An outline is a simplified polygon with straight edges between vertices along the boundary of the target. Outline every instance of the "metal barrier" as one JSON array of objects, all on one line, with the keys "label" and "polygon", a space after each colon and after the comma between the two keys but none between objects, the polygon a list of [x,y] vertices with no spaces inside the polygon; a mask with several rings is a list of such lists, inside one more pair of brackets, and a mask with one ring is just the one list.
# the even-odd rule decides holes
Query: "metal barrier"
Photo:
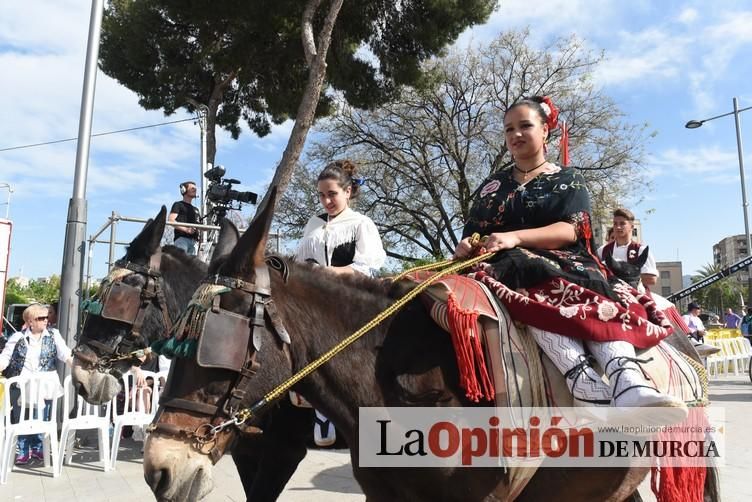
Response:
[{"label": "metal barrier", "polygon": [[[92,265],[94,244],[108,244],[108,272],[111,270],[116,260],[115,253],[115,246],[127,246],[131,242],[117,242],[117,230],[118,222],[146,223],[149,219],[122,216],[113,211],[107,222],[89,237],[87,251],[87,266],[85,284],[85,290],[81,296],[88,299],[92,281]],[[206,231],[206,235],[218,236],[219,225],[194,224],[182,222],[173,222],[167,221],[165,225],[174,226],[194,227]],[[216,241],[202,243],[203,249],[199,251],[198,257],[207,263]],[[268,238],[275,243],[271,247],[275,252],[279,252],[280,238],[278,233],[270,233]],[[101,240],[100,236],[109,228],[109,240]]]}]

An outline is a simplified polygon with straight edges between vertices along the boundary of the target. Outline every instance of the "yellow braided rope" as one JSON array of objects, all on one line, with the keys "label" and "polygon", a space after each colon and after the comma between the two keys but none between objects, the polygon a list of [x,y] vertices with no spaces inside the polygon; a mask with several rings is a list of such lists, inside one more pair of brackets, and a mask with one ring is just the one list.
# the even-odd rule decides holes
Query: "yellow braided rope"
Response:
[{"label": "yellow braided rope", "polygon": [[708,383],[708,377],[706,368],[701,364],[689,356],[677,350],[677,351],[696,371],[701,384],[702,395],[701,399],[686,405],[691,406],[706,406],[709,404]]},{"label": "yellow braided rope", "polygon": [[[476,257],[458,262],[437,273],[419,285],[375,317],[358,330],[344,339],[272,390],[263,397],[263,402],[271,402],[283,396],[291,387],[321,366],[387,318],[396,312],[439,279],[443,277],[486,260],[496,253],[490,252]],[[252,415],[251,408],[244,408],[237,413],[237,417],[240,422],[247,421]]]},{"label": "yellow braided rope", "polygon": [[407,270],[394,277],[393,279],[395,282],[400,280],[410,274],[417,272],[428,270],[432,270],[444,268],[444,267],[456,262],[455,260],[450,259],[442,261],[414,267]]},{"label": "yellow braided rope", "polygon": [[[396,282],[413,273],[428,270],[435,270],[440,269],[457,262],[456,260],[452,259],[442,261],[414,267],[407,270],[397,275],[393,280]],[[484,244],[488,237],[481,237],[479,233],[474,233],[470,238],[470,244],[475,250],[479,245]]]}]

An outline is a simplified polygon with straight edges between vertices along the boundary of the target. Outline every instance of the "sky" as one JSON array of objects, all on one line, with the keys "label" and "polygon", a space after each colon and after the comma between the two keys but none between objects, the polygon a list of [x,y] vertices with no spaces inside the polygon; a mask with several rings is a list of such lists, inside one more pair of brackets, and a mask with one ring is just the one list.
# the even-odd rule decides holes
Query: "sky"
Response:
[{"label": "sky", "polygon": [[[554,38],[576,34],[593,51],[605,51],[606,61],[596,70],[595,83],[616,101],[630,123],[647,124],[656,134],[646,146],[645,168],[652,183],[632,208],[643,224],[643,237],[659,261],[682,261],[685,275],[712,261],[712,246],[726,236],[744,233],[740,177],[733,116],[717,119],[691,131],[683,126],[688,120],[707,118],[732,111],[732,97],[738,97],[741,108],[752,106],[752,57],[752,1],[601,0],[505,0],[486,24],[465,31],[456,42],[460,47],[486,42],[505,30],[530,27],[533,42],[541,46]],[[72,194],[77,142],[2,151],[7,148],[75,137],[78,129],[88,28],[91,5],[87,0],[33,0],[26,2],[0,1],[0,209],[0,218],[8,211],[13,224],[9,276],[42,277],[60,273],[68,205]],[[87,182],[87,237],[103,226],[113,212],[125,217],[149,218],[179,198],[179,182],[198,179],[200,171],[200,129],[193,120],[175,124],[92,138]],[[238,142],[218,131],[216,163],[226,166],[228,176],[244,182],[236,188],[263,193],[280,158],[292,126],[290,122],[274,128],[269,136],[261,139],[244,130]],[[189,118],[184,111],[166,118],[162,112],[141,110],[136,95],[99,71],[97,80],[92,133],[98,133]],[[749,144],[744,161],[752,167],[752,111],[742,115],[742,140]],[[97,244],[92,257],[94,278],[104,276],[108,251],[106,245]],[[122,221],[117,228],[118,241],[130,241],[142,225]],[[13,187],[9,206],[5,182]]]}]

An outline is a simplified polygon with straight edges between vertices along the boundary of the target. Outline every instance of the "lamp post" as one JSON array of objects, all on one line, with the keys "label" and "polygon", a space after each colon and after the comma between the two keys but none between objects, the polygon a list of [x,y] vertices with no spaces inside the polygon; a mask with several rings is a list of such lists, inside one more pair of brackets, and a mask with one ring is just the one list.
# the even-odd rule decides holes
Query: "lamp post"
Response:
[{"label": "lamp post", "polygon": [[[690,120],[684,126],[689,129],[695,129],[700,127],[706,122],[734,114],[736,133],[737,149],[740,174],[741,188],[747,252],[748,257],[752,252],[752,239],[750,233],[748,211],[748,204],[746,192],[746,186],[744,164],[743,151],[739,113],[752,109],[752,106],[740,109],[738,105],[738,97],[733,97],[733,111],[705,119],[701,120]],[[751,269],[747,268],[748,280],[748,298],[752,298],[752,276]],[[752,304],[752,301],[748,301],[748,305]]]}]

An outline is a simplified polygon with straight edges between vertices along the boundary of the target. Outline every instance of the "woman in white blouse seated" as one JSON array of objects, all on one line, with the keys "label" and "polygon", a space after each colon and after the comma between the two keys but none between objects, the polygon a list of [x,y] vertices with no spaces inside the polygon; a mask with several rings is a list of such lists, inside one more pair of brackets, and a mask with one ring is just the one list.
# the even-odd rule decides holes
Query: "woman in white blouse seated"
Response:
[{"label": "woman in white blouse seated", "polygon": [[[296,260],[313,262],[327,267],[333,272],[339,274],[351,274],[360,273],[370,276],[382,266],[386,258],[381,239],[374,222],[368,217],[349,208],[350,201],[358,196],[363,180],[356,178],[356,165],[348,160],[330,162],[318,176],[317,183],[319,199],[326,213],[311,217],[306,226],[296,253]],[[333,424],[316,410],[316,422],[314,426],[314,439],[319,446],[328,446],[334,443],[336,439]]]},{"label": "woman in white blouse seated", "polygon": [[[63,390],[56,369],[56,360],[69,364],[72,362],[71,351],[57,329],[48,327],[48,308],[40,304],[33,304],[24,311],[23,318],[27,328],[12,335],[0,355],[0,369],[6,377],[38,375],[42,375],[45,382],[45,405],[42,416],[44,420],[50,420],[52,400],[62,396]],[[19,436],[16,464],[26,464],[32,459],[43,460],[42,439],[40,435]],[[16,424],[22,411],[17,402],[21,391],[15,387],[9,391],[12,406],[11,421]]]}]

